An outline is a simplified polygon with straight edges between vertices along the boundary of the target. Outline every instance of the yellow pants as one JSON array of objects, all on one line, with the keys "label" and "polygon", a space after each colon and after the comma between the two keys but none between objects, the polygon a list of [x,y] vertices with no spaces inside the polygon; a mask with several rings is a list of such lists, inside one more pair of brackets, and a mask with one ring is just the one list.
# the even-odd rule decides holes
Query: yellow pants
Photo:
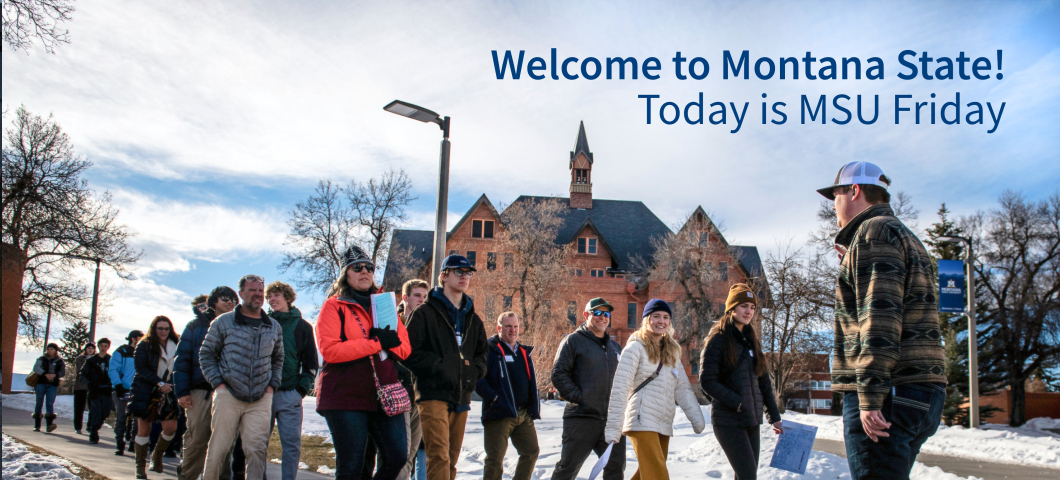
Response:
[{"label": "yellow pants", "polygon": [[638,468],[630,480],[660,480],[669,479],[668,471],[666,465],[666,460],[668,452],[668,444],[670,437],[659,433],[646,431],[624,432],[631,442],[638,461]]}]

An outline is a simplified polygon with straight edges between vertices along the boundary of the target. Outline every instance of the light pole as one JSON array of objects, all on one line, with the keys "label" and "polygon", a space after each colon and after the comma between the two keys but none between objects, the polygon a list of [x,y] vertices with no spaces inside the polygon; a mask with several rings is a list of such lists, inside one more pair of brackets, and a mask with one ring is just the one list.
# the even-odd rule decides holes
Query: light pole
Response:
[{"label": "light pole", "polygon": [[442,117],[430,110],[399,100],[395,100],[383,107],[386,111],[425,123],[432,122],[438,124],[443,132],[443,138],[441,143],[438,196],[436,206],[436,222],[431,282],[436,286],[439,278],[445,245],[450,148],[449,136],[450,116]]},{"label": "light pole", "polygon": [[[101,258],[70,254],[52,253],[44,253],[40,255],[53,255],[87,261],[95,263],[95,268],[93,293],[90,317],[89,337],[91,342],[95,342],[95,334],[97,318],[97,309],[98,301],[101,266]],[[49,311],[49,319],[50,317],[50,309]]]},{"label": "light pole", "polygon": [[941,243],[950,244],[964,244],[967,249],[964,261],[966,269],[967,297],[967,303],[966,314],[968,318],[969,330],[969,422],[970,428],[978,428],[980,424],[979,411],[979,395],[977,349],[977,338],[976,315],[974,270],[974,253],[971,238],[956,236],[947,236],[936,239]]}]

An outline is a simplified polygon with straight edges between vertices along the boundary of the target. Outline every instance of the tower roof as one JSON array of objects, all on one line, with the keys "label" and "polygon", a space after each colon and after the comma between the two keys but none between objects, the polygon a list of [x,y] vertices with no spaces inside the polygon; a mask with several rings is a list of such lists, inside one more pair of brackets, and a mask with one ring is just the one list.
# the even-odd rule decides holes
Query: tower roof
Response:
[{"label": "tower roof", "polygon": [[590,164],[593,164],[593,155],[590,150],[588,144],[584,126],[584,121],[581,120],[575,146],[573,150],[570,154],[570,161],[572,165],[574,160],[579,154],[584,153]]}]

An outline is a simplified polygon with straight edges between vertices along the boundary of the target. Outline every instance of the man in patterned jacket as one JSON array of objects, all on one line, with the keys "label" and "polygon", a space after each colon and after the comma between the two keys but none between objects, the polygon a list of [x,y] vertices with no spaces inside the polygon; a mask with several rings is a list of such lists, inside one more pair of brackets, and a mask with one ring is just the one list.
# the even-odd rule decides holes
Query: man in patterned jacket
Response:
[{"label": "man in patterned jacket", "polygon": [[939,427],[945,393],[944,355],[938,318],[934,264],[920,240],[893,214],[887,189],[891,182],[878,166],[867,162],[851,162],[841,168],[833,185],[817,190],[820,194],[833,201],[840,231],[834,241],[841,263],[836,294],[832,390],[843,393],[844,434],[851,475],[854,479],[907,479],[921,446]]}]

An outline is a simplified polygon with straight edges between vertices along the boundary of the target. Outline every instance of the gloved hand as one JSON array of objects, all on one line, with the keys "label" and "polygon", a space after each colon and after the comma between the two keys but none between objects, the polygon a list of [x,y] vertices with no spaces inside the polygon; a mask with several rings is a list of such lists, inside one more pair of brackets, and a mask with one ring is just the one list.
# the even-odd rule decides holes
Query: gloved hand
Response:
[{"label": "gloved hand", "polygon": [[127,393],[127,389],[124,386],[123,384],[119,384],[114,387],[114,389],[115,393],[118,399],[124,398]]},{"label": "gloved hand", "polygon": [[369,338],[378,340],[382,349],[389,350],[397,347],[402,344],[396,331],[390,330],[389,325],[385,329],[371,328],[369,332]]}]

